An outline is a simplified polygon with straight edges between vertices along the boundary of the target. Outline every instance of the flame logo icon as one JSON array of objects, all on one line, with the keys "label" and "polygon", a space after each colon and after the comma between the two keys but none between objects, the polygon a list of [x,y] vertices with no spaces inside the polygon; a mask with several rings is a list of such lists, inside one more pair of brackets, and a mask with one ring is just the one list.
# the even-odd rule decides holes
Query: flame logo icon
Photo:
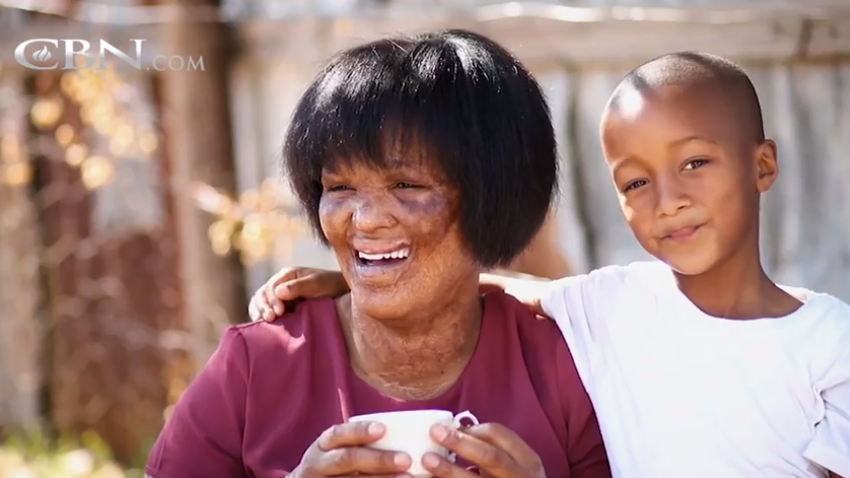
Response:
[{"label": "flame logo icon", "polygon": [[52,58],[52,54],[48,50],[45,45],[42,49],[34,53],[33,56],[34,59],[39,62],[46,62]]}]

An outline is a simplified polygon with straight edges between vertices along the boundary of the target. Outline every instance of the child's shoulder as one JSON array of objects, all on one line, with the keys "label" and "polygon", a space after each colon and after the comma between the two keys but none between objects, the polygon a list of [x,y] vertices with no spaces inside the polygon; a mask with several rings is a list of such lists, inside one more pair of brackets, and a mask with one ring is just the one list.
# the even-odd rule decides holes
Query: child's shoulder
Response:
[{"label": "child's shoulder", "polygon": [[661,261],[646,261],[642,262],[635,262],[624,265],[612,265],[593,270],[583,278],[587,286],[604,288],[608,290],[616,288],[640,289],[649,285],[656,286],[672,279],[671,269]]},{"label": "child's shoulder", "polygon": [[786,286],[779,286],[785,291],[803,302],[802,308],[798,309],[796,314],[808,317],[817,317],[819,321],[823,321],[834,324],[839,327],[846,327],[850,332],[850,305],[842,300],[830,294],[818,292],[803,288]]},{"label": "child's shoulder", "polygon": [[806,301],[800,311],[803,319],[795,332],[797,348],[809,356],[813,377],[818,384],[825,387],[839,382],[850,383],[850,305],[838,298],[828,294],[807,291]]},{"label": "child's shoulder", "polygon": [[668,276],[672,273],[670,267],[665,263],[658,261],[639,261],[623,265],[613,265],[605,266],[594,270],[588,275],[594,275],[602,277],[636,278],[642,278],[664,276]]},{"label": "child's shoulder", "polygon": [[838,298],[829,294],[816,292],[799,288],[783,287],[786,291],[799,298],[803,301],[803,305],[785,321],[783,329],[794,342],[798,350],[814,357],[820,357],[831,365],[836,357],[845,361],[844,365],[850,372],[850,305]]},{"label": "child's shoulder", "polygon": [[584,309],[596,309],[628,304],[635,305],[657,295],[659,290],[674,282],[670,267],[661,262],[636,262],[625,265],[614,265],[602,267],[583,275],[570,277],[553,282],[543,296],[542,303],[544,311],[551,315],[561,310],[579,306]]},{"label": "child's shoulder", "polygon": [[821,330],[828,331],[830,334],[850,342],[850,304],[830,294],[811,291],[806,289],[783,287],[786,291],[803,300],[803,306],[798,310],[798,314],[804,316],[806,322]]}]

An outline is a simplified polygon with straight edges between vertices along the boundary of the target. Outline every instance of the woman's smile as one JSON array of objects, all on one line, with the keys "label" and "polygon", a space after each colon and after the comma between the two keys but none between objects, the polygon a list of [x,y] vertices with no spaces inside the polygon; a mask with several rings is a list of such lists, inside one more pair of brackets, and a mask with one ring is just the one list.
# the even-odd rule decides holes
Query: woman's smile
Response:
[{"label": "woman's smile", "polygon": [[393,283],[405,269],[410,257],[410,247],[405,245],[399,246],[376,246],[366,247],[358,247],[354,249],[355,255],[355,265],[356,273],[363,279],[377,280]]}]

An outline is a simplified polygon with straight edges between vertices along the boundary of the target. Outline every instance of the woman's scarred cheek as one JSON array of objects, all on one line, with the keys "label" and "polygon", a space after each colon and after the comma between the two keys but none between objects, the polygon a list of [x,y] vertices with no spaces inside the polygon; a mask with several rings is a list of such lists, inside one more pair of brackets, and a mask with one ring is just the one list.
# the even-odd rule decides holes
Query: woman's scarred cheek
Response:
[{"label": "woman's scarred cheek", "polygon": [[[442,191],[429,191],[418,194],[403,193],[396,195],[395,203],[388,201],[380,207],[386,207],[393,210],[387,212],[395,216],[401,226],[411,235],[428,237],[438,239],[446,235],[456,221],[458,212],[450,196]],[[330,240],[345,234],[354,209],[352,198],[340,197],[334,194],[327,194],[321,198],[318,211],[320,222],[325,234]]]},{"label": "woman's scarred cheek", "polygon": [[336,199],[332,196],[326,194],[320,199],[318,211],[321,216],[326,216],[332,214],[342,206],[342,202]]},{"label": "woman's scarred cheek", "polygon": [[347,205],[346,201],[336,198],[331,195],[324,195],[320,201],[318,211],[320,223],[326,237],[331,238],[344,232],[345,227],[344,220],[350,209]]},{"label": "woman's scarred cheek", "polygon": [[451,207],[451,203],[448,198],[440,194],[430,194],[422,197],[412,198],[400,198],[399,202],[408,220],[415,221],[420,225],[419,229],[424,233],[443,234],[449,229],[454,220],[455,214]]}]

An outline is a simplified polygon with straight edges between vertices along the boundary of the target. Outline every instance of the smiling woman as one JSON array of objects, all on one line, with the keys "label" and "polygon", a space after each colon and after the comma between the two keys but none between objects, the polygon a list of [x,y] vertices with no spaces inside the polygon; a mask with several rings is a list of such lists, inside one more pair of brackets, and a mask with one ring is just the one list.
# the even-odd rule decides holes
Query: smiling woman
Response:
[{"label": "smiling woman", "polygon": [[[610,473],[595,416],[570,354],[554,322],[536,320],[531,312],[503,293],[478,295],[479,273],[485,268],[506,265],[528,245],[544,222],[556,189],[558,163],[552,126],[542,90],[525,68],[504,49],[480,35],[458,30],[382,40],[340,53],[323,69],[297,105],[284,147],[283,166],[318,235],[332,248],[352,293],[339,299],[309,300],[274,324],[260,322],[232,327],[225,333],[219,349],[176,406],[151,455],[146,473],[157,478],[224,478],[274,476],[398,475],[408,470],[415,458],[432,474],[446,478],[471,476],[470,466],[499,478],[552,477],[607,478]],[[482,423],[460,431],[435,425],[430,438],[457,455],[457,464],[436,453],[420,457],[369,448],[385,432],[379,423],[347,422],[353,415],[424,409],[472,412]]]}]

